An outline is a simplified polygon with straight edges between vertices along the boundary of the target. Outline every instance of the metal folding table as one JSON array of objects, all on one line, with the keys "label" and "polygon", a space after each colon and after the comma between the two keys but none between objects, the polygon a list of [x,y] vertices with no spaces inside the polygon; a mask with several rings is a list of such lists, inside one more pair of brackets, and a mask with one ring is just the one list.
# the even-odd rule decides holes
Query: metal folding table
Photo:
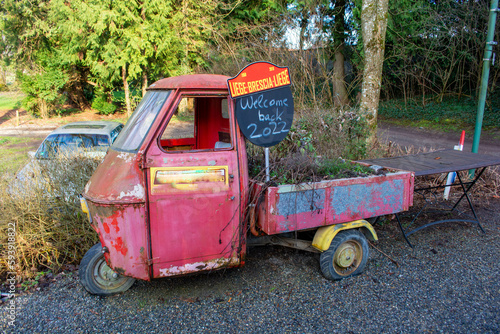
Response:
[{"label": "metal folding table", "polygon": [[[432,152],[405,156],[364,160],[358,162],[389,168],[414,172],[415,177],[425,176],[444,173],[455,172],[459,182],[449,185],[445,185],[446,177],[440,184],[431,186],[414,189],[414,193],[422,196],[425,201],[425,205],[418,212],[405,229],[401,223],[399,214],[395,215],[402,233],[408,244],[412,247],[408,239],[408,236],[427,227],[442,223],[451,222],[469,222],[477,224],[484,233],[484,231],[476,214],[472,200],[468,193],[476,183],[488,166],[500,165],[500,158],[482,154],[465,152],[454,150],[441,150]],[[428,199],[431,197],[437,200],[437,190],[446,188],[447,187],[458,187],[463,192],[461,196],[454,204],[449,205],[450,211],[455,211],[469,219],[447,219],[435,221],[410,230],[410,229],[417,219],[432,202]],[[463,180],[458,171],[477,169],[473,180]],[[473,216],[460,211],[456,208],[465,197]]]}]

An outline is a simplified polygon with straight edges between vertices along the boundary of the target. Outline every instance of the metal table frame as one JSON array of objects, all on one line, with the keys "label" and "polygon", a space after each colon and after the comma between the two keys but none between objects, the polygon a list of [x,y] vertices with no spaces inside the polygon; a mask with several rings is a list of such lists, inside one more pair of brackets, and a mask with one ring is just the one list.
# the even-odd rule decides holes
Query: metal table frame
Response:
[{"label": "metal table frame", "polygon": [[[473,202],[468,193],[473,187],[485,171],[487,167],[500,164],[500,158],[486,155],[452,150],[443,150],[432,152],[400,157],[364,160],[358,162],[381,166],[386,168],[406,170],[414,172],[415,177],[452,172],[456,172],[457,178],[459,182],[448,185],[445,184],[446,178],[438,185],[413,189],[415,194],[419,194],[425,200],[425,204],[416,214],[410,223],[404,228],[401,222],[400,214],[396,212],[396,218],[400,229],[407,243],[413,247],[408,238],[408,236],[428,227],[443,223],[454,222],[468,222],[477,224],[483,233],[485,232],[481,224],[474,208]],[[469,219],[445,219],[432,222],[426,224],[410,230],[413,225],[422,213],[428,212],[427,208],[432,202],[429,198],[431,195],[437,202],[438,190],[447,188],[448,187],[460,187],[462,194],[458,200],[453,204],[448,206],[450,212],[456,212],[460,215],[466,216]],[[458,172],[470,169],[478,169],[473,180],[464,181]],[[457,208],[464,198],[467,200],[472,215],[466,213],[461,211]],[[439,212],[447,211],[449,210],[439,210]]]},{"label": "metal table frame", "polygon": [[[460,173],[456,172],[459,183],[450,185],[440,184],[440,185],[414,189],[414,192],[422,196],[425,202],[424,206],[419,210],[409,224],[404,228],[401,222],[400,213],[395,214],[397,221],[403,235],[408,244],[413,247],[407,237],[412,234],[431,226],[443,223],[454,222],[468,222],[477,224],[483,233],[485,232],[481,225],[476,213],[471,199],[468,193],[483,173],[486,167],[483,167],[473,180],[465,182],[461,178]],[[410,229],[422,213],[428,212],[427,207],[432,204],[427,195],[433,196],[437,203],[438,199],[437,196],[443,193],[437,193],[436,190],[448,187],[461,187],[463,192],[461,197],[452,205],[447,205],[443,201],[441,202],[442,206],[447,206],[451,208],[448,212],[458,212],[458,214],[468,217],[470,219],[448,219],[438,220],[418,227],[410,231]],[[466,198],[470,209],[472,213],[472,216],[464,212],[458,210],[457,207],[464,198]],[[443,183],[447,181],[444,179]]]}]

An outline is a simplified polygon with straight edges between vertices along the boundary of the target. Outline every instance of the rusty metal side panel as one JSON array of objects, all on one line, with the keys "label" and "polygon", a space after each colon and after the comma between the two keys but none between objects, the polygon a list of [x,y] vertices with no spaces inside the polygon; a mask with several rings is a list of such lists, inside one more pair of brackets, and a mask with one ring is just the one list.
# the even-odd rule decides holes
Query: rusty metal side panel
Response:
[{"label": "rusty metal side panel", "polygon": [[120,152],[110,149],[107,154],[103,162],[99,165],[87,184],[83,195],[86,199],[96,203],[111,204],[134,203],[144,203],[146,197],[144,183],[144,176],[143,171],[139,168],[140,156],[134,153]]},{"label": "rusty metal side panel", "polygon": [[313,228],[395,213],[407,210],[413,201],[413,174],[406,172],[390,173],[385,176],[374,176],[363,178],[342,179],[308,184],[272,187],[267,188],[266,199],[259,211],[259,226],[267,234],[274,234]]},{"label": "rusty metal side panel", "polygon": [[150,280],[148,260],[148,236],[145,216],[146,213],[144,204],[128,205],[102,205],[89,202],[89,208],[92,219],[92,225],[99,235],[99,238],[103,247],[107,247],[109,251],[105,256],[109,266],[115,271],[123,275],[144,280]]},{"label": "rusty metal side panel", "polygon": [[361,184],[345,185],[340,185],[332,189],[330,200],[332,208],[331,213],[335,222],[345,222],[364,218],[368,218],[403,211],[404,209],[404,180],[396,179],[394,180],[388,180],[384,182],[377,182]]},{"label": "rusty metal side panel", "polygon": [[269,193],[268,210],[269,213],[268,226],[264,231],[268,234],[273,234],[301,230],[316,226],[325,225],[328,201],[326,200],[329,193],[329,188],[303,190],[288,192],[280,192],[279,186],[268,189]]},{"label": "rusty metal side panel", "polygon": [[405,188],[405,203],[407,203],[407,207],[406,210],[410,209],[408,208],[412,206],[413,206],[413,202],[414,188],[415,177],[414,173],[411,173],[411,174],[408,181],[407,182],[409,183],[408,187]]}]

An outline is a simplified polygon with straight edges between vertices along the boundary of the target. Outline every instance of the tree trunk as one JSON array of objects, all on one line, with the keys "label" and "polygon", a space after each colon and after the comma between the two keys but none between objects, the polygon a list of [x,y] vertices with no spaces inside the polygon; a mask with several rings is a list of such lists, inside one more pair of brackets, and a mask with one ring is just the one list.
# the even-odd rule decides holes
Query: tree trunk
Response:
[{"label": "tree trunk", "polygon": [[305,9],[302,12],[302,17],[300,23],[300,27],[299,46],[299,50],[300,52],[304,51],[305,37],[306,30],[309,23],[309,11]]},{"label": "tree trunk", "polygon": [[[144,66],[143,68],[143,72],[142,91],[142,97],[144,97],[146,93],[146,90],[148,86],[148,75],[146,70],[147,66]],[[141,5],[142,6],[141,10],[141,14],[142,22],[145,23],[146,21],[146,6],[143,2]],[[142,51],[144,56],[145,51]]]},{"label": "tree trunk", "polygon": [[334,107],[338,108],[348,104],[348,96],[346,88],[345,80],[344,62],[343,45],[339,47],[335,53],[334,70],[333,84],[334,98]]},{"label": "tree trunk", "polygon": [[83,111],[89,108],[90,104],[85,95],[84,91],[87,84],[87,70],[79,67],[74,67],[71,71],[71,75],[69,83],[69,87],[67,89],[68,98],[81,110]]},{"label": "tree trunk", "polygon": [[47,119],[49,116],[48,106],[46,101],[42,99],[39,99],[38,103],[39,105],[40,117],[43,119]]},{"label": "tree trunk", "polygon": [[146,90],[148,86],[148,77],[146,73],[144,72],[143,76],[142,91],[142,96],[144,97],[146,93]]},{"label": "tree trunk", "polygon": [[362,34],[364,53],[364,65],[360,107],[360,111],[366,118],[369,128],[369,136],[366,143],[370,146],[376,142],[377,118],[381,86],[382,72],[382,67],[384,59],[385,39],[387,25],[388,5],[388,0],[363,0],[361,15]]},{"label": "tree trunk", "polygon": [[334,36],[334,68],[333,81],[334,107],[337,108],[342,107],[348,103],[348,98],[345,81],[344,60],[345,20],[345,0],[335,0],[335,20],[333,36]]},{"label": "tree trunk", "polygon": [[181,74],[187,74],[190,72],[189,59],[189,44],[192,42],[189,35],[189,20],[188,16],[189,0],[183,0],[182,5],[182,12],[184,17],[182,35],[182,40],[184,40],[184,57],[182,61],[183,66],[181,70]]},{"label": "tree trunk", "polygon": [[127,112],[127,116],[130,117],[131,113],[131,105],[130,96],[129,85],[127,79],[127,72],[126,65],[123,65],[122,68],[122,77],[125,95],[125,99]]},{"label": "tree trunk", "polygon": [[[3,85],[7,86],[6,75],[6,71],[4,65],[0,66],[0,88]],[[3,60],[2,58],[2,62],[3,64]]]}]

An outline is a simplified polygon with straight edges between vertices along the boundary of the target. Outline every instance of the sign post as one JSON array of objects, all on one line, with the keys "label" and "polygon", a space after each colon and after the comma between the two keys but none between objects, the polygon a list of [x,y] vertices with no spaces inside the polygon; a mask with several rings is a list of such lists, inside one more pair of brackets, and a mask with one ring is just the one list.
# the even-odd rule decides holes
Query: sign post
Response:
[{"label": "sign post", "polygon": [[265,155],[265,166],[266,178],[266,182],[270,181],[270,176],[269,159],[269,147],[265,147],[264,149]]},{"label": "sign post", "polygon": [[238,124],[245,137],[254,144],[265,148],[266,174],[266,181],[269,181],[269,147],[276,145],[286,137],[292,124],[294,111],[293,98],[290,87],[291,83],[288,67],[279,67],[268,62],[257,62],[247,66],[235,77],[228,80],[230,95],[235,101],[235,113]]}]

